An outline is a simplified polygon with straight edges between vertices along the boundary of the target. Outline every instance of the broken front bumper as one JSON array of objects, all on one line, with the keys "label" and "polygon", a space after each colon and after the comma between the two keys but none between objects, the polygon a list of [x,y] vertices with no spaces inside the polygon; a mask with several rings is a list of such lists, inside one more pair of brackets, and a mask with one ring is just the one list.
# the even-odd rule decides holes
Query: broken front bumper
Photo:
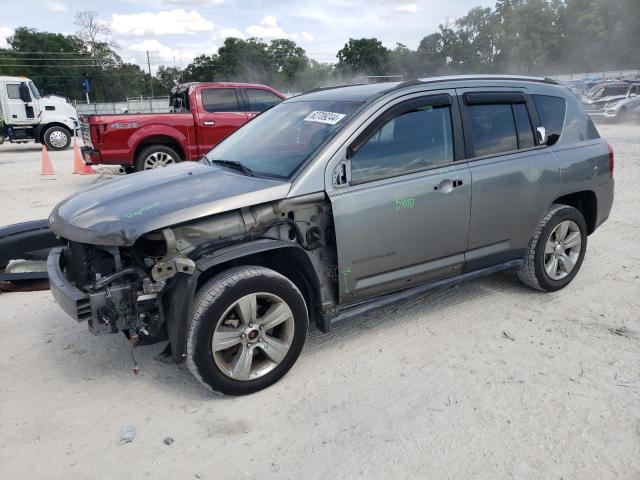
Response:
[{"label": "broken front bumper", "polygon": [[65,247],[55,247],[50,252],[47,261],[47,271],[49,278],[50,288],[55,300],[62,309],[75,320],[79,322],[92,320],[92,313],[90,299],[88,295],[75,287],[66,277],[62,268],[64,257]]}]

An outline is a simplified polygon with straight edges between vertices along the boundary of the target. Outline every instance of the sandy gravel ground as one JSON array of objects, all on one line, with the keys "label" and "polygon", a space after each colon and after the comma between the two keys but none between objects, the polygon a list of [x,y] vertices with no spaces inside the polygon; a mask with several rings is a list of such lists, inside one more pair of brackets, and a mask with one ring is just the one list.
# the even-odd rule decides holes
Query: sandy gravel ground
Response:
[{"label": "sandy gravel ground", "polygon": [[[122,336],[95,337],[65,316],[47,292],[1,294],[0,303],[0,479],[157,479],[352,478],[504,479],[639,479],[640,467],[640,125],[599,127],[616,150],[616,200],[610,220],[590,238],[587,255],[580,274],[568,288],[553,294],[539,294],[520,285],[512,273],[502,274],[432,294],[338,327],[329,336],[313,331],[297,364],[281,382],[267,390],[245,398],[214,397],[203,389],[184,368],[162,364],[152,359],[162,347],[137,349],[140,375],[131,375],[130,351]],[[0,148],[1,224],[45,217],[57,200],[96,179],[71,175],[71,152],[51,155],[59,174],[53,179],[39,178],[39,150],[29,147],[4,146]],[[132,444],[119,442],[121,427],[134,424],[137,435]],[[162,442],[167,436],[175,440],[170,446]]]}]

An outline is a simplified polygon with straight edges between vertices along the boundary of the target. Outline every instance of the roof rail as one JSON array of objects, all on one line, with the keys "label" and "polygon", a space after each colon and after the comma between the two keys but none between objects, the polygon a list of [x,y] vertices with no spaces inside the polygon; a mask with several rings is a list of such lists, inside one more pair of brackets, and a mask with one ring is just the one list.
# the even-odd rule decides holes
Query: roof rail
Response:
[{"label": "roof rail", "polygon": [[558,82],[548,77],[542,77],[519,75],[506,75],[481,74],[477,75],[457,75],[437,77],[429,77],[403,82],[395,88],[399,88],[419,84],[457,81],[480,80],[508,80],[537,82],[558,85]]},{"label": "roof rail", "polygon": [[340,88],[342,88],[361,85],[369,85],[366,83],[355,83],[353,84],[345,84],[323,87],[318,87],[305,91],[300,94],[301,95],[322,91]]}]

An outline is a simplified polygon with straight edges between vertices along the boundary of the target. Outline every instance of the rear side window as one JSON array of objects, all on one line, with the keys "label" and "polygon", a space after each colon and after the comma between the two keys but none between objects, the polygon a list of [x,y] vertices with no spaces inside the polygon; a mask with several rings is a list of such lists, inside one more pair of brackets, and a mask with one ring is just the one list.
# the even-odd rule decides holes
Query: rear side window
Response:
[{"label": "rear side window", "polygon": [[202,97],[203,108],[208,112],[237,112],[242,110],[239,105],[236,94],[235,89],[231,88],[218,88],[214,89],[203,89],[201,93]]},{"label": "rear side window", "polygon": [[518,146],[517,134],[515,121],[511,104],[483,104],[467,106],[471,123],[471,133],[474,151],[474,156],[482,156],[517,150]]},{"label": "rear side window", "polygon": [[6,85],[7,95],[9,99],[20,99],[19,86],[18,84],[8,84]]},{"label": "rear side window", "polygon": [[453,161],[453,145],[451,112],[449,106],[422,106],[392,118],[375,131],[353,157],[351,161],[351,179],[355,182],[359,182],[400,175],[447,163]]},{"label": "rear side window", "polygon": [[533,99],[542,125],[545,129],[549,140],[548,144],[550,145],[556,142],[562,133],[566,110],[566,101],[560,97],[541,95],[533,95]]},{"label": "rear side window", "polygon": [[266,90],[249,88],[244,90],[248,101],[248,111],[253,112],[261,112],[282,101],[282,99],[274,94]]}]

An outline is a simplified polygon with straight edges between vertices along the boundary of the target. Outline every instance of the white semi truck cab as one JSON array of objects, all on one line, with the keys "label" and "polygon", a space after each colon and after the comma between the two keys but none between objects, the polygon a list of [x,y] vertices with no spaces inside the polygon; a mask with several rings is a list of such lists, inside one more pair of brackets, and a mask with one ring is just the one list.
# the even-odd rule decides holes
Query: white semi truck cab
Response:
[{"label": "white semi truck cab", "polygon": [[67,148],[71,145],[71,140],[79,125],[77,110],[63,98],[54,96],[48,97],[42,97],[34,84],[30,79],[23,77],[0,76],[0,144],[6,138],[11,142],[19,143],[30,141],[45,144],[49,150],[61,150]]}]

